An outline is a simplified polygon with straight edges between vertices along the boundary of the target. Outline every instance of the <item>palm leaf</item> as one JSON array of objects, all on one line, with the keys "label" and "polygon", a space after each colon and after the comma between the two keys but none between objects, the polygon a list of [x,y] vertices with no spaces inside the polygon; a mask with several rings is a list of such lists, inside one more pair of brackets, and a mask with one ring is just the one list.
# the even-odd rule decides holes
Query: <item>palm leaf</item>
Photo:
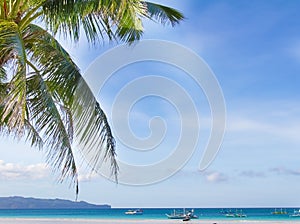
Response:
[{"label": "palm leaf", "polygon": [[[29,44],[28,47],[32,53],[32,59],[35,63],[39,67],[47,85],[47,90],[52,94],[56,104],[65,105],[60,109],[64,108],[64,117],[68,120],[68,124],[74,123],[74,132],[79,140],[80,149],[83,154],[88,160],[88,162],[92,169],[96,169],[101,166],[103,160],[109,159],[112,163],[113,173],[117,175],[117,167],[115,159],[115,146],[111,131],[104,113],[95,99],[89,88],[82,78],[78,69],[67,53],[51,35],[47,33],[42,29],[35,25],[30,25],[31,32],[37,34],[38,39],[33,44]],[[78,95],[76,91],[81,91]],[[90,156],[92,151],[93,157]]]},{"label": "palm leaf", "polygon": [[123,41],[131,43],[132,42],[140,39],[143,33],[143,30],[142,17],[147,15],[147,10],[144,4],[139,1],[134,1],[134,0],[127,4],[124,4],[122,8],[120,9],[118,13],[119,13],[117,20],[118,21],[116,25],[117,27],[116,32],[115,32],[117,37]]},{"label": "palm leaf", "polygon": [[157,21],[160,23],[165,24],[169,23],[173,26],[179,23],[184,17],[182,13],[172,8],[168,7],[158,4],[147,2],[146,3],[148,11],[148,17]]},{"label": "palm leaf", "polygon": [[80,34],[80,29],[81,25],[88,40],[93,44],[102,38],[103,41],[106,36],[109,39],[118,39],[127,42],[132,42],[140,39],[143,33],[143,28],[142,19],[147,18],[165,24],[169,23],[173,26],[183,19],[183,15],[178,11],[168,7],[153,3],[146,2],[141,0],[105,0],[107,1],[91,0],[87,1],[83,0],[67,0],[63,1],[59,0],[47,0],[43,6],[43,10],[44,20],[51,32],[55,34],[59,33],[64,35],[65,37],[69,37],[73,40],[78,41]]},{"label": "palm leaf", "polygon": [[28,108],[30,112],[30,119],[34,122],[37,133],[44,133],[44,141],[47,147],[47,161],[56,169],[61,170],[61,178],[68,177],[75,178],[76,181],[77,170],[73,153],[69,134],[65,127],[60,111],[51,95],[47,85],[43,79],[40,74],[36,73],[29,77],[27,81],[28,97],[27,102]]},{"label": "palm leaf", "polygon": [[[26,118],[26,54],[22,37],[18,30],[18,28],[16,24],[12,22],[8,22],[2,21],[0,24],[0,49],[2,49],[3,54],[2,58],[4,59],[8,55],[12,55],[16,59],[12,65],[12,67],[14,70],[14,75],[8,86],[7,92],[6,96],[2,98],[0,104],[4,106],[2,111],[0,117],[2,121],[6,120],[6,123],[10,131],[22,136],[23,134],[25,118]],[[1,63],[5,63],[4,61]]]},{"label": "palm leaf", "polygon": [[[2,67],[0,67],[0,106],[2,101],[3,103],[3,98],[4,98],[7,92],[7,85],[6,81],[7,79],[7,75],[5,69]],[[3,113],[1,112],[0,112],[1,115]],[[1,118],[0,121],[1,123]]]},{"label": "palm leaf", "polygon": [[112,132],[108,123],[106,116],[101,108],[99,104],[94,97],[93,94],[84,79],[81,79],[77,87],[75,94],[73,106],[74,114],[74,119],[76,130],[76,135],[78,139],[82,154],[92,169],[98,172],[101,168],[103,162],[109,160],[111,167],[111,173],[117,181],[118,166],[115,158],[116,154],[115,149],[115,141],[113,137]]},{"label": "palm leaf", "polygon": [[37,148],[40,150],[42,150],[44,145],[44,142],[40,134],[32,124],[27,120],[25,120],[25,127],[27,134],[26,140],[29,141],[30,141],[31,146],[39,147]]},{"label": "palm leaf", "polygon": [[7,75],[5,69],[2,67],[0,67],[0,84],[1,84],[5,81],[7,80]]}]

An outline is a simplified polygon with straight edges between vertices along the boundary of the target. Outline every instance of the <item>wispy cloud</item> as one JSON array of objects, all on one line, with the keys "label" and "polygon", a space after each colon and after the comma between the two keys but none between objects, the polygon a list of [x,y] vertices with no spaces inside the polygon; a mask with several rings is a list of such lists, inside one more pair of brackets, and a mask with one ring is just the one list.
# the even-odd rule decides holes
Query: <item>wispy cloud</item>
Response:
[{"label": "wispy cloud", "polygon": [[46,165],[47,164],[42,163],[29,165],[24,165],[11,163],[7,163],[2,160],[0,160],[0,179],[5,180],[37,180],[42,179],[48,177],[50,172]]},{"label": "wispy cloud", "polygon": [[[228,115],[228,119],[226,132],[230,133],[260,133],[269,134],[277,137],[283,140],[292,140],[299,143],[299,138],[300,128],[298,124],[300,120],[299,119],[300,110],[298,106],[298,102],[279,102],[265,103],[264,102],[264,106],[262,102],[250,103],[252,108],[253,109],[249,109],[249,106],[241,110],[236,110]],[[280,105],[280,108],[277,106]]]},{"label": "wispy cloud", "polygon": [[248,170],[240,172],[239,176],[243,177],[254,178],[258,177],[262,178],[260,177],[265,177],[265,174],[263,172],[259,172],[251,170]]},{"label": "wispy cloud", "polygon": [[270,171],[275,173],[279,175],[289,175],[300,176],[300,169],[289,169],[285,167],[277,167],[270,169]]},{"label": "wispy cloud", "polygon": [[286,51],[288,55],[289,55],[297,61],[300,62],[300,42],[297,38],[297,40],[291,40],[289,44],[289,46],[287,46]]}]

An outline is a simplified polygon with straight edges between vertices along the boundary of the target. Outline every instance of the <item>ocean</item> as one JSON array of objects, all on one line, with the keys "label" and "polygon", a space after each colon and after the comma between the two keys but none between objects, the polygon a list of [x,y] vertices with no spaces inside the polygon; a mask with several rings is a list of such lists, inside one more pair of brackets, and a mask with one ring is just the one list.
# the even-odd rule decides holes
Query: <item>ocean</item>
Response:
[{"label": "ocean", "polygon": [[[143,215],[126,215],[125,212],[132,208],[124,209],[126,208],[113,208],[111,209],[0,209],[0,218],[26,218],[67,219],[117,219],[128,220],[132,219],[136,220],[141,219],[146,219],[163,220],[167,219],[166,213],[169,214],[174,212],[174,208],[143,208]],[[299,208],[283,208],[283,211],[287,211],[287,214],[275,215],[271,213],[276,210],[273,208],[237,208],[239,209],[231,208],[232,209],[224,208],[194,208],[194,214],[198,216],[200,220],[238,220],[277,221],[295,220],[300,221],[300,217],[291,217],[295,210],[299,210]],[[247,217],[226,217],[225,214],[230,210],[233,212],[241,212],[247,215]],[[182,209],[176,208],[176,211],[182,211]],[[277,212],[281,210],[281,208],[277,208]],[[186,208],[186,212],[190,209]]]}]

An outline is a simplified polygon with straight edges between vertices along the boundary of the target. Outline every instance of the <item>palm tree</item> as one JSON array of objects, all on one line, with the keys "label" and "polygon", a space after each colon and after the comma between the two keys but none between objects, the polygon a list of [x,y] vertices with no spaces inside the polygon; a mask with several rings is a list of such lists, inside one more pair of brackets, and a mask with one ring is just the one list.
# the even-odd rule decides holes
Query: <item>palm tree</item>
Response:
[{"label": "palm tree", "polygon": [[33,145],[46,152],[48,164],[52,165],[53,170],[60,172],[60,181],[69,177],[76,188],[76,196],[78,192],[78,172],[74,154],[73,139],[76,137],[83,155],[88,155],[92,148],[97,148],[97,153],[87,161],[92,169],[98,169],[104,160],[110,160],[112,175],[117,176],[118,168],[115,158],[115,142],[105,114],[82,78],[80,71],[69,55],[54,37],[58,34],[77,42],[82,31],[92,45],[107,40],[115,40],[130,43],[140,39],[143,33],[143,18],[150,19],[163,24],[169,23],[173,26],[183,19],[182,14],[174,9],[157,4],[138,0],[0,0],[0,133],[26,139]]}]

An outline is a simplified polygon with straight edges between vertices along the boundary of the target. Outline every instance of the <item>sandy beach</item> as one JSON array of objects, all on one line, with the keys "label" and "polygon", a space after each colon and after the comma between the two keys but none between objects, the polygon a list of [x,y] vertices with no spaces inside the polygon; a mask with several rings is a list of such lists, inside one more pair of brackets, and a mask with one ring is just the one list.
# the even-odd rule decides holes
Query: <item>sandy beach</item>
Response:
[{"label": "sandy beach", "polygon": [[165,224],[163,223],[170,224],[184,223],[193,224],[286,224],[291,223],[296,224],[300,224],[300,220],[298,221],[272,221],[238,220],[219,220],[215,221],[211,220],[192,220],[185,222],[181,220],[172,220],[168,219],[164,220],[159,220],[149,219],[139,220],[105,219],[97,219],[93,220],[89,219],[33,219],[27,218],[29,219],[19,218],[0,218],[0,224],[15,224],[19,223],[26,224],[69,224],[107,224],[126,224],[131,223],[140,224],[138,223],[145,224]]}]

